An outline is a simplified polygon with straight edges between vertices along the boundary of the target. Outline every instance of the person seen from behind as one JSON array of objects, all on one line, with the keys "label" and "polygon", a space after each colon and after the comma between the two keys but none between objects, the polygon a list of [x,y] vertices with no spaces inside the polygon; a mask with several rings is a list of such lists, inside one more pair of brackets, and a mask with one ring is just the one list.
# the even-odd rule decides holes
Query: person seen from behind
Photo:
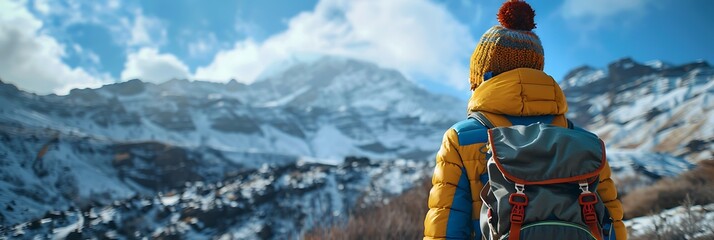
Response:
[{"label": "person seen from behind", "polygon": [[[568,108],[565,96],[555,80],[544,72],[544,53],[539,37],[532,31],[536,26],[533,19],[535,14],[530,5],[522,1],[506,1],[497,14],[500,25],[493,26],[483,34],[472,55],[470,62],[470,80],[472,95],[468,103],[468,116],[478,113],[494,127],[522,125],[545,121],[550,124],[568,128],[570,123],[565,116]],[[424,239],[490,239],[493,233],[482,233],[481,227],[487,219],[481,219],[482,200],[480,193],[488,181],[487,167],[488,145],[488,126],[473,117],[455,124],[445,132],[442,145],[436,156],[436,161],[428,203],[429,210],[424,221]],[[618,199],[615,185],[611,178],[611,171],[605,160],[597,182],[595,192],[606,209],[606,222],[600,223],[598,227],[611,229],[612,234],[603,234],[593,238],[627,240],[626,228],[622,221],[623,211],[621,203]]]}]

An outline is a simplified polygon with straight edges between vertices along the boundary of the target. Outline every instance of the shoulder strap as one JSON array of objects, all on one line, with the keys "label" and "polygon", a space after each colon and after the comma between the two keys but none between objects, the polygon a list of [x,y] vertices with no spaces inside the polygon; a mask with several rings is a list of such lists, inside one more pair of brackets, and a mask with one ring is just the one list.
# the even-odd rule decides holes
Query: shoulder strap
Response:
[{"label": "shoulder strap", "polygon": [[468,118],[472,118],[476,120],[482,124],[484,126],[489,129],[496,127],[486,118],[486,117],[483,113],[476,111],[478,112],[473,112],[468,115]]},{"label": "shoulder strap", "polygon": [[574,129],[575,127],[572,121],[571,120],[566,118],[567,124],[567,128],[570,129]]}]

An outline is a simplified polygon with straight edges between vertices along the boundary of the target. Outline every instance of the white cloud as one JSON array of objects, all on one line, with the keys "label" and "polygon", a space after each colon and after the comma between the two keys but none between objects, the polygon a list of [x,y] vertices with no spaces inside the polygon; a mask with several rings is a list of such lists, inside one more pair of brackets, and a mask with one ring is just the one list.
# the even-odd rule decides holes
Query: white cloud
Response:
[{"label": "white cloud", "polygon": [[[158,53],[156,47],[165,44],[167,37],[166,25],[160,19],[144,15],[140,8],[130,7],[126,9],[119,8],[121,3],[113,0],[107,3],[75,1],[60,2],[40,0],[29,1],[21,0],[0,0],[0,56],[0,79],[14,84],[22,89],[41,94],[53,93],[66,94],[73,88],[96,87],[115,81],[108,73],[99,73],[90,66],[100,66],[102,60],[96,53],[70,41],[66,46],[48,33],[63,34],[68,27],[78,24],[90,24],[107,27],[119,44],[125,46],[129,55],[121,78],[141,77],[148,80],[161,81],[172,77],[183,78],[190,76],[188,67],[172,55]],[[75,54],[86,64],[82,67],[70,67],[64,61],[70,54]],[[43,21],[53,18],[64,19],[57,25],[45,30]],[[29,7],[36,11],[36,16],[30,12]]]},{"label": "white cloud", "polygon": [[76,53],[81,54],[82,54],[84,50],[81,46],[77,44],[74,44],[73,43],[72,48]]},{"label": "white cloud", "polygon": [[128,80],[136,78],[146,81],[159,83],[173,78],[180,79],[185,79],[190,77],[190,73],[188,67],[175,56],[171,54],[160,54],[156,48],[143,47],[137,52],[132,53],[128,55],[125,67],[121,74],[121,80]]},{"label": "white cloud", "polygon": [[200,37],[195,41],[188,44],[188,52],[191,57],[198,57],[205,56],[214,52],[217,47],[219,46],[219,42],[215,34],[209,33],[204,37]]},{"label": "white cloud", "polygon": [[48,14],[50,11],[50,7],[47,1],[48,0],[35,0],[33,5],[35,9],[36,10],[41,13],[44,14]]},{"label": "white cloud", "polygon": [[603,0],[593,1],[571,0],[565,0],[557,11],[562,18],[570,23],[569,25],[583,31],[591,31],[609,24],[623,24],[623,21],[627,22],[640,17],[644,14],[649,6],[658,4],[657,1],[637,0]]},{"label": "white cloud", "polygon": [[108,75],[91,74],[86,70],[80,67],[71,67],[64,63],[62,59],[65,55],[65,47],[52,37],[41,32],[43,23],[34,16],[27,10],[23,1],[16,1],[0,0],[0,56],[0,78],[7,82],[13,83],[22,89],[42,94],[51,93],[66,94],[71,88],[96,87],[112,81]]},{"label": "white cloud", "polygon": [[239,17],[236,21],[234,25],[234,30],[239,33],[241,33],[247,36],[255,36],[261,34],[261,31],[259,26],[253,22],[244,19]]},{"label": "white cloud", "polygon": [[481,4],[477,3],[473,5],[477,5],[475,7],[471,7],[471,4],[467,6],[474,10],[473,16],[472,19],[472,24],[477,26],[481,24],[484,19],[484,15],[483,11],[484,7]]},{"label": "white cloud", "polygon": [[99,65],[101,63],[101,59],[100,58],[95,52],[91,51],[87,51],[86,54],[87,59],[91,62],[96,65]]},{"label": "white cloud", "polygon": [[126,35],[127,29],[130,34],[126,44],[130,46],[155,46],[162,45],[166,42],[167,32],[166,28],[160,20],[156,18],[144,16],[141,10],[138,9],[134,11],[134,17],[131,21],[127,18],[121,18],[122,28],[117,30]]},{"label": "white cloud", "polygon": [[600,40],[601,30],[606,29],[624,31],[627,29],[639,25],[638,21],[644,16],[649,8],[654,7],[660,8],[666,0],[658,1],[636,0],[603,0],[593,1],[571,0],[565,0],[554,13],[555,17],[562,19],[567,27],[578,39],[570,46],[577,49],[586,49],[602,51],[607,51]]},{"label": "white cloud", "polygon": [[468,88],[468,59],[476,42],[469,33],[468,28],[459,22],[442,6],[429,1],[421,0],[366,1],[321,0],[312,12],[304,12],[289,20],[287,30],[272,36],[260,43],[250,38],[235,43],[232,49],[218,52],[210,64],[196,70],[195,78],[204,80],[225,81],[234,78],[250,83],[270,64],[295,54],[308,53],[315,53],[341,55],[375,62],[384,67],[396,68],[410,77],[422,77],[442,81],[446,84],[462,89]]},{"label": "white cloud", "polygon": [[110,0],[109,2],[108,0],[107,7],[109,7],[111,9],[118,9],[121,5],[120,1],[118,0]]},{"label": "white cloud", "polygon": [[645,4],[645,0],[629,0],[625,1],[619,0],[606,0],[592,1],[570,0],[565,0],[561,8],[561,12],[565,18],[581,18],[586,17],[605,18],[625,12],[642,9],[643,4]]},{"label": "white cloud", "polygon": [[90,50],[86,50],[83,48],[78,44],[72,44],[72,48],[77,55],[83,60],[88,61],[96,65],[99,65],[101,61],[99,56],[94,52]]},{"label": "white cloud", "polygon": [[[34,0],[35,9],[48,19],[61,19],[56,26],[49,26],[54,29],[53,33],[64,34],[71,26],[86,24],[94,25],[108,29],[116,43],[133,50],[146,46],[156,47],[165,44],[167,40],[167,32],[166,23],[157,17],[145,15],[140,7],[130,3],[124,4],[116,0],[104,1],[79,1],[75,0],[63,1]],[[41,10],[46,8],[47,11]]]}]

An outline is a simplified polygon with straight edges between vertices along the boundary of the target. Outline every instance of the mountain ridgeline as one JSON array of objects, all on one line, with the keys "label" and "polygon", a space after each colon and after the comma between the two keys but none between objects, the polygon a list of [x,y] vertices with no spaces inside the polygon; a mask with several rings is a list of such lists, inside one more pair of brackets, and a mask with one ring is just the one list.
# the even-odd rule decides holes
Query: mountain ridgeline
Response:
[{"label": "mountain ridgeline", "polygon": [[326,57],[311,61],[294,62],[279,72],[265,76],[249,86],[232,80],[225,84],[199,81],[173,80],[158,85],[134,80],[105,86],[98,89],[75,89],[65,96],[40,96],[9,90],[3,97],[6,103],[2,108],[4,122],[22,124],[29,127],[45,127],[119,141],[156,141],[183,146],[203,146],[232,151],[254,151],[323,158],[348,156],[425,158],[433,151],[435,138],[433,132],[438,129],[442,131],[462,115],[465,104],[454,98],[432,94],[419,87],[394,70],[382,69],[373,64],[354,60],[330,57]]}]

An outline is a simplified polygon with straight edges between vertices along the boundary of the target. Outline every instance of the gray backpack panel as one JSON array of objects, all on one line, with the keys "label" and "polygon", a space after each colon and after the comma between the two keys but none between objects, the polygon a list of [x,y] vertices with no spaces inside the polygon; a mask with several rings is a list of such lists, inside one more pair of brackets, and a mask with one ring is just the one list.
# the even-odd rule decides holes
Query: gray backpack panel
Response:
[{"label": "gray backpack panel", "polygon": [[[547,124],[533,124],[528,126],[494,127],[490,132],[490,145],[495,154],[487,161],[487,169],[490,183],[482,189],[481,196],[483,203],[480,216],[482,232],[487,239],[507,239],[511,224],[510,220],[511,206],[508,200],[510,195],[516,192],[514,179],[507,178],[504,174],[520,179],[518,181],[525,184],[524,193],[528,196],[529,202],[525,209],[525,217],[521,230],[521,239],[593,239],[582,216],[582,210],[578,200],[581,191],[577,182],[589,181],[588,189],[594,192],[597,186],[597,177],[604,164],[604,149],[601,140],[593,134],[579,130],[574,130]],[[594,207],[597,215],[599,224],[603,223],[606,209],[602,201],[598,200]],[[529,185],[528,182],[541,182],[550,181],[554,183]],[[489,207],[492,213],[489,218]]]},{"label": "gray backpack panel", "polygon": [[497,157],[497,163],[506,176],[512,176],[512,180],[520,182],[537,182],[549,180],[587,176],[592,177],[597,175],[605,164],[604,147],[600,139],[595,135],[586,131],[574,130],[547,124],[532,124],[528,126],[499,127],[491,129],[489,135],[490,144],[493,155]]}]

